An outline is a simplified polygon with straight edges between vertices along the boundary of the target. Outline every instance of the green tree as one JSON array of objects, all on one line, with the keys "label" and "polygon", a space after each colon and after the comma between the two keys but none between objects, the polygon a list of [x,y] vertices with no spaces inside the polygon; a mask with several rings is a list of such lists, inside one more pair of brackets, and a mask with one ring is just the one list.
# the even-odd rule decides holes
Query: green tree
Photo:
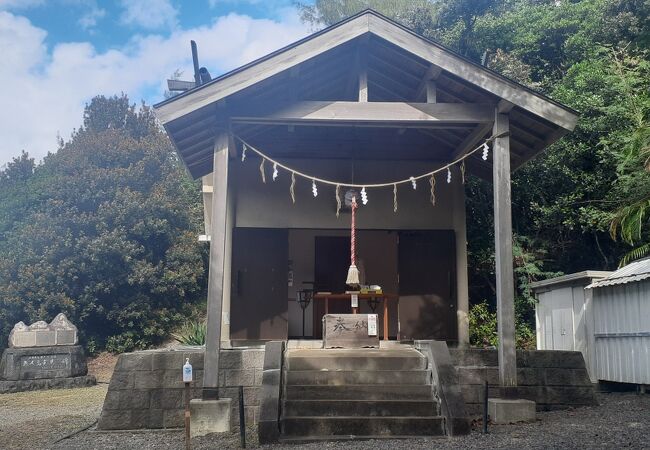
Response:
[{"label": "green tree", "polygon": [[[20,159],[23,177],[9,176],[17,171],[17,162],[3,171],[3,197],[19,190],[23,195],[14,203],[3,201],[0,205],[0,217],[11,216],[11,220],[1,222],[3,235],[0,240],[0,337],[4,343],[9,329],[17,321],[49,320],[60,311],[65,312],[79,328],[84,342],[92,349],[106,348],[115,352],[148,347],[168,337],[171,329],[184,319],[192,305],[205,297],[205,251],[196,240],[202,217],[199,188],[187,176],[166,136],[157,125],[151,109],[144,105],[137,109],[122,95],[114,97],[96,97],[86,106],[82,127],[54,153],[49,155],[37,166],[24,154]],[[12,215],[14,206],[21,211],[20,216]],[[34,173],[29,175],[29,160]]]},{"label": "green tree", "polygon": [[296,2],[302,20],[316,29],[331,25],[366,9],[371,8],[402,23],[417,32],[425,35],[431,31],[434,25],[433,13],[435,9],[434,2],[429,0],[322,0],[317,0],[313,3]]},{"label": "green tree", "polygon": [[619,155],[618,178],[613,190],[614,197],[619,200],[619,207],[614,212],[610,227],[610,232],[614,240],[619,235],[624,242],[635,247],[622,257],[621,266],[650,254],[650,219],[648,214],[650,210],[650,66],[645,52],[639,57],[633,57],[624,50],[620,51],[611,50],[610,56],[612,71],[612,81],[620,86],[626,106],[621,112],[621,119],[628,125],[601,140],[602,145]]}]

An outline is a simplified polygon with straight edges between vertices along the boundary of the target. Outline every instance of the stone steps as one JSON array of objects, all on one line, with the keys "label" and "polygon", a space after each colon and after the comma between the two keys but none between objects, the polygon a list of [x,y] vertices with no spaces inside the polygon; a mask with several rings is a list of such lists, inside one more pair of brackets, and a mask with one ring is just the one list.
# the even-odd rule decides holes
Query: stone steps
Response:
[{"label": "stone steps", "polygon": [[394,416],[386,417],[374,417],[352,416],[330,417],[318,416],[314,417],[283,417],[281,426],[284,434],[291,436],[320,436],[325,435],[338,436],[342,435],[363,436],[438,435],[444,434],[444,421],[442,417],[398,417]]},{"label": "stone steps", "polygon": [[431,399],[423,400],[416,400],[284,400],[283,405],[283,412],[287,417],[320,416],[328,417],[343,416],[349,416],[386,417],[391,416],[412,417],[437,415],[438,404]]},{"label": "stone steps", "polygon": [[295,399],[326,400],[326,399],[349,400],[415,400],[431,397],[431,385],[408,385],[404,384],[392,385],[384,384],[382,385],[376,384],[370,385],[343,385],[339,386],[321,385],[289,385],[285,387],[286,399],[290,400]]},{"label": "stone steps", "polygon": [[[383,436],[373,435],[366,436],[360,435],[326,435],[322,436],[284,436],[279,438],[278,442],[292,445],[314,443],[323,442],[321,443],[334,442],[361,441],[364,440],[392,440],[397,439],[401,440],[424,439],[426,438],[428,443],[431,436],[415,435],[387,435]],[[445,439],[446,437],[440,434],[439,439]]]},{"label": "stone steps", "polygon": [[444,419],[439,416],[439,404],[432,398],[431,373],[427,368],[427,359],[419,352],[411,348],[379,349],[290,349],[285,354],[281,426],[282,441],[287,442],[304,442],[324,440],[328,438],[345,439],[371,439],[385,437],[444,435]]},{"label": "stone steps", "polygon": [[427,368],[427,360],[422,354],[413,349],[356,349],[352,350],[342,349],[289,350],[286,353],[286,371],[325,370],[364,370],[368,371],[383,370],[423,370]]},{"label": "stone steps", "polygon": [[369,370],[325,370],[318,371],[310,370],[296,370],[287,372],[286,385],[302,385],[311,384],[318,385],[379,384],[429,384],[430,371],[413,369],[415,370],[377,370],[373,371]]}]

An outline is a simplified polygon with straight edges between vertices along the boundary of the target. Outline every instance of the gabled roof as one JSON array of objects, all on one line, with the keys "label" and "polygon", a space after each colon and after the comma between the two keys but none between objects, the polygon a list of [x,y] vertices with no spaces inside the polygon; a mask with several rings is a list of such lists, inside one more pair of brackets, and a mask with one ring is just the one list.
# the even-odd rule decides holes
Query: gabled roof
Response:
[{"label": "gabled roof", "polygon": [[538,281],[529,284],[529,287],[536,292],[541,292],[562,284],[579,284],[584,285],[604,278],[612,274],[614,272],[604,271],[594,271],[588,270],[560,276]]},{"label": "gabled roof", "polygon": [[623,284],[645,280],[650,278],[650,258],[646,258],[641,260],[633,262],[615,271],[605,278],[594,282],[585,288],[588,289]]},{"label": "gabled roof", "polygon": [[[441,45],[425,38],[373,10],[366,10],[268,55],[220,76],[205,84],[154,105],[157,117],[163,124],[191,173],[196,177],[210,172],[212,145],[215,129],[219,127],[217,105],[233,104],[245,97],[247,102],[258,101],[259,96],[267,95],[268,103],[275,103],[267,91],[293,91],[292,82],[281,84],[283,78],[297,69],[317,75],[326,70],[330,72],[331,78],[322,77],[312,88],[333,99],[345,83],[346,73],[352,71],[354,64],[350,47],[363,39],[370,40],[369,48],[377,68],[369,82],[371,94],[376,96],[374,101],[415,101],[412,96],[416,95],[422,79],[432,72],[438,72],[441,102],[492,103],[502,105],[511,112],[513,169],[517,167],[575,127],[578,116],[575,111],[464,57]],[[460,131],[446,138],[451,146],[475,137]],[[324,66],[310,69],[311,64]],[[443,138],[439,144],[445,146]]]}]

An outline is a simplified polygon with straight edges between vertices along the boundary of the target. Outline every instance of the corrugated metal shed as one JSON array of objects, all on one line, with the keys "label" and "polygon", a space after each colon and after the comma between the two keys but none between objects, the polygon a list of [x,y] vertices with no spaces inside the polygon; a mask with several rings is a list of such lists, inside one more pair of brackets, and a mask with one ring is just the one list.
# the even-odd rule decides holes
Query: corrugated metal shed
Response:
[{"label": "corrugated metal shed", "polygon": [[596,362],[596,375],[598,379],[625,383],[650,384],[650,278],[639,281],[629,281],[624,284],[607,285],[584,291],[593,293],[593,350]]},{"label": "corrugated metal shed", "polygon": [[622,268],[616,271],[604,279],[596,281],[585,288],[587,289],[599,287],[610,286],[629,283],[630,282],[639,281],[650,278],[650,258],[646,258],[641,260],[633,262]]},{"label": "corrugated metal shed", "polygon": [[650,385],[650,257],[628,265],[610,274],[599,272],[583,272],[537,283],[532,287],[539,301],[537,308],[538,348],[553,349],[571,348],[582,351],[588,365],[590,376],[593,381],[597,380]]},{"label": "corrugated metal shed", "polygon": [[611,275],[613,272],[595,271],[584,271],[531,283],[531,287],[538,301],[536,308],[536,320],[537,350],[569,350],[582,352],[592,382],[597,382],[595,358],[589,344],[594,339],[589,335],[594,332],[590,326],[593,322],[590,305],[592,291],[585,291],[585,286]]}]

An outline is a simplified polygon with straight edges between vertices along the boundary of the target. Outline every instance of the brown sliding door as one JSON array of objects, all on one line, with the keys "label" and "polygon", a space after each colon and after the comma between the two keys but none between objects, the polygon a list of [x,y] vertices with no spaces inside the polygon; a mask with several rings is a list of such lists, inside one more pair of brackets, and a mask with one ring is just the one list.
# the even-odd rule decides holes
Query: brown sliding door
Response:
[{"label": "brown sliding door", "polygon": [[288,290],[287,283],[288,261],[288,231],[284,229],[269,229],[235,228],[233,232],[231,302],[231,340],[257,340],[288,339]]},{"label": "brown sliding door", "polygon": [[399,292],[400,296],[399,313],[402,339],[434,339],[450,341],[457,341],[457,312],[455,288],[455,237],[453,231],[443,230],[437,231],[400,231],[398,244]]}]

